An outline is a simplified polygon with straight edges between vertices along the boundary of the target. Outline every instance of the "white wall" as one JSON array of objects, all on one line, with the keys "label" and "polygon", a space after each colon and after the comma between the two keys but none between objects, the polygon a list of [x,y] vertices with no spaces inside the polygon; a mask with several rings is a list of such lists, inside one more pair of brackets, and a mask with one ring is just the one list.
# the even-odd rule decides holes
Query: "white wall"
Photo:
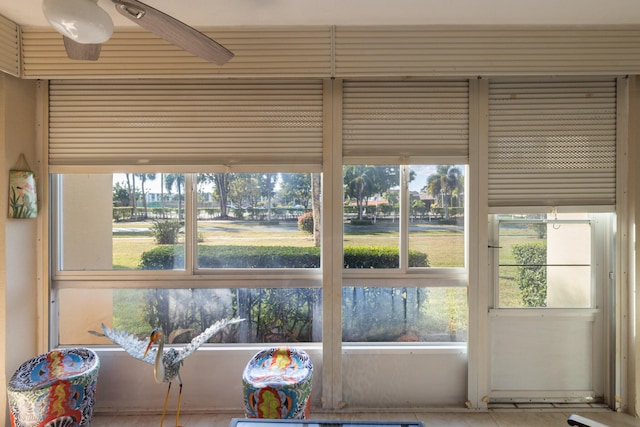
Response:
[{"label": "white wall", "polygon": [[467,349],[463,345],[410,349],[399,347],[395,349],[391,348],[369,349],[346,346],[343,350],[343,403],[350,408],[444,408],[448,407],[461,408],[467,399]]},{"label": "white wall", "polygon": [[[344,408],[349,409],[390,408],[463,407],[467,391],[466,379],[467,353],[463,347],[437,348],[416,348],[407,352],[406,348],[390,348],[366,349],[352,346],[343,349],[343,364]],[[243,389],[241,379],[243,370],[250,359],[260,348],[237,346],[214,350],[202,348],[185,360],[180,372],[184,384],[182,408],[185,412],[201,412],[208,411],[242,413]],[[166,384],[159,385],[154,382],[152,366],[133,358],[118,348],[98,350],[101,362],[95,411],[103,413],[160,413],[167,388]],[[322,351],[319,344],[300,345],[310,356],[314,365],[312,408],[320,408],[322,394]],[[178,389],[174,383],[168,405],[169,410],[175,410]]]},{"label": "white wall", "polygon": [[[239,346],[213,350],[201,348],[185,360],[180,372],[183,383],[183,395],[181,407],[185,412],[226,411],[238,414],[243,414],[243,396],[242,373],[247,363],[260,348]],[[151,365],[135,359],[117,347],[97,350],[101,363],[97,388],[96,413],[161,413],[168,384],[156,384],[153,378],[153,369]],[[319,407],[322,394],[322,352],[319,345],[299,346],[307,351],[314,365],[312,388],[312,406]],[[169,411],[175,411],[179,388],[174,384],[171,389],[171,395],[167,406]],[[138,373],[142,373],[143,381]]]},{"label": "white wall", "polygon": [[0,151],[2,155],[0,176],[0,257],[0,362],[3,387],[0,391],[0,403],[5,414],[5,425],[8,425],[8,409],[6,405],[6,384],[20,364],[37,354],[37,315],[36,250],[37,241],[36,237],[37,223],[35,219],[8,219],[8,170],[16,164],[20,153],[24,153],[28,162],[33,169],[37,168],[36,159],[36,128],[35,123],[36,101],[36,82],[21,80],[0,73]]}]

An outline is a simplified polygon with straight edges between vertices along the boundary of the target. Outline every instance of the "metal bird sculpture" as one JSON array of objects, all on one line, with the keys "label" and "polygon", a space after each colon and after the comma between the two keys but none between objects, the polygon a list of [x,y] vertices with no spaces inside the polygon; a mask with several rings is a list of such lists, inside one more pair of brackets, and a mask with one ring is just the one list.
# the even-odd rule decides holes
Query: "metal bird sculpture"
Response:
[{"label": "metal bird sculpture", "polygon": [[[203,344],[214,335],[230,325],[245,320],[238,318],[219,320],[209,327],[185,346],[181,348],[170,348],[164,353],[165,338],[161,329],[157,328],[152,331],[149,341],[143,341],[128,332],[110,328],[102,324],[102,329],[105,336],[120,346],[132,356],[154,366],[154,380],[159,384],[167,381],[168,385],[160,425],[163,426],[171,384],[175,379],[179,384],[180,389],[178,399],[176,417],[176,427],[178,426],[182,389],[182,382],[179,371],[184,359],[193,353]],[[155,343],[159,344],[157,349],[151,346]]]}]

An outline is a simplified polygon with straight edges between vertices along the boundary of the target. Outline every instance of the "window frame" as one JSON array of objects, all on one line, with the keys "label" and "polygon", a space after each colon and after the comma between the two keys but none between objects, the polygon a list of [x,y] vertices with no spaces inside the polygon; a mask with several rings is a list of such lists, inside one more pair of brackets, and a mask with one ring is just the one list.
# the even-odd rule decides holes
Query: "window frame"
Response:
[{"label": "window frame", "polygon": [[[287,269],[283,268],[265,269],[224,269],[220,271],[196,268],[197,226],[196,210],[197,200],[196,176],[199,172],[185,173],[185,243],[185,270],[61,270],[62,244],[61,232],[63,211],[62,200],[63,189],[61,183],[63,173],[53,174],[49,177],[50,223],[50,253],[49,346],[54,349],[60,345],[59,311],[61,307],[57,291],[65,289],[186,289],[190,288],[199,289],[227,289],[242,288],[265,289],[286,289],[295,288],[322,289],[322,267],[311,269]],[[99,171],[103,174],[121,173]]]},{"label": "window frame", "polygon": [[[326,260],[321,259],[321,269],[206,269],[198,268],[195,260],[197,243],[197,173],[185,173],[185,270],[166,270],[124,271],[118,270],[84,271],[61,270],[59,260],[62,254],[62,246],[58,238],[61,225],[62,204],[60,191],[62,174],[53,174],[51,180],[52,267],[51,286],[51,331],[50,340],[53,347],[58,346],[58,304],[57,291],[61,289],[78,288],[142,289],[149,288],[167,289],[190,288],[323,288],[324,264]],[[468,221],[469,199],[465,198],[465,210],[464,251],[465,267],[439,268],[410,268],[405,265],[389,270],[361,271],[342,269],[341,286],[396,287],[468,287],[468,258],[469,232]],[[399,248],[408,252],[409,205],[408,174],[411,165],[401,165],[400,201],[401,209],[399,232],[402,236]],[[469,166],[466,162],[459,165],[465,168],[465,177],[469,172]],[[468,192],[469,179],[465,179],[465,193]],[[344,239],[342,227],[339,238]],[[429,345],[433,343],[424,342],[419,345]]]},{"label": "window frame", "polygon": [[[69,282],[85,279],[91,281],[107,281],[110,286],[115,284],[110,282],[109,276],[126,282],[139,280],[143,283],[147,280],[177,283],[183,287],[211,287],[205,282],[228,281],[231,277],[235,279],[232,287],[242,287],[244,283],[248,283],[254,280],[279,282],[284,279],[298,282],[306,287],[317,287],[313,282],[318,281],[321,275],[321,268],[313,269],[288,269],[284,268],[262,269],[217,269],[198,268],[195,261],[197,244],[196,191],[195,173],[185,173],[185,264],[185,268],[180,270],[97,270],[85,271],[60,269],[60,260],[63,248],[60,241],[62,202],[58,199],[61,196],[59,178],[62,174],[55,174],[51,180],[51,225],[52,243],[51,248],[52,282],[63,286]],[[271,286],[266,283],[259,288],[276,287],[293,287],[291,286]],[[137,288],[146,286],[126,286],[113,286],[116,287]]]},{"label": "window frame", "polygon": [[[458,159],[454,162],[446,163],[435,157],[428,160],[423,158],[420,163],[413,161],[400,164],[400,204],[399,247],[401,265],[396,269],[346,269],[341,266],[340,296],[345,288],[358,287],[389,288],[450,288],[469,289],[470,203],[470,197],[464,197],[464,267],[423,267],[412,268],[408,267],[410,207],[409,173],[411,166],[453,164],[464,168],[464,193],[468,194],[471,178],[470,173],[471,167],[469,161]],[[466,341],[423,341],[406,343],[398,342],[344,342],[340,336],[342,348],[350,349],[362,347],[367,348],[381,347],[386,349],[399,348],[438,348],[459,349],[467,347],[470,338],[469,331],[470,327],[467,323]],[[372,162],[373,158],[365,162],[352,161],[343,163],[340,171],[344,172],[344,166],[357,164],[382,165],[396,165],[396,163],[384,163],[382,158]],[[469,320],[471,308],[467,297],[466,315]],[[340,205],[341,219],[344,214],[344,203]],[[341,240],[342,245],[344,238],[344,227],[342,227]],[[341,200],[344,200],[344,192],[341,192]],[[346,309],[341,302],[341,310]],[[342,173],[340,182],[344,182]]]},{"label": "window frame", "polygon": [[[343,286],[372,286],[379,287],[398,286],[421,287],[469,287],[469,277],[469,198],[465,196],[464,205],[465,212],[464,241],[464,267],[408,267],[409,235],[409,221],[410,211],[408,175],[410,167],[419,164],[415,162],[399,164],[401,170],[400,177],[400,207],[399,246],[401,264],[398,269],[376,269],[372,270],[342,269]],[[464,166],[464,176],[469,178],[469,161],[457,161],[456,166]],[[430,162],[421,162],[420,165],[436,165],[443,164],[440,159],[432,158]],[[465,178],[465,195],[469,190],[469,179]],[[343,164],[343,166],[361,163],[351,161]],[[374,162],[370,165],[380,165],[381,163]],[[344,240],[344,232],[340,237]]]}]

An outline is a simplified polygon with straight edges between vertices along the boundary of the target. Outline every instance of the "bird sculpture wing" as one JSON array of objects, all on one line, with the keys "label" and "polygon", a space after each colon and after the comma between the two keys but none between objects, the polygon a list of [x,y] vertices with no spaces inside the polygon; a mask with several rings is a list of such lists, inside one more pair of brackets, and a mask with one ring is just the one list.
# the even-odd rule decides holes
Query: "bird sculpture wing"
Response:
[{"label": "bird sculpture wing", "polygon": [[148,344],[148,341],[144,341],[125,331],[110,328],[102,324],[102,329],[106,337],[107,337],[115,343],[119,345],[132,356],[149,364],[154,364],[154,360],[157,352],[157,348],[150,348],[145,358],[144,354]]},{"label": "bird sculpture wing", "polygon": [[204,332],[197,336],[188,344],[184,347],[178,350],[174,363],[180,362],[198,349],[203,344],[214,335],[228,326],[232,324],[238,323],[244,320],[240,318],[233,318],[231,319],[224,319],[217,322],[210,326]]}]

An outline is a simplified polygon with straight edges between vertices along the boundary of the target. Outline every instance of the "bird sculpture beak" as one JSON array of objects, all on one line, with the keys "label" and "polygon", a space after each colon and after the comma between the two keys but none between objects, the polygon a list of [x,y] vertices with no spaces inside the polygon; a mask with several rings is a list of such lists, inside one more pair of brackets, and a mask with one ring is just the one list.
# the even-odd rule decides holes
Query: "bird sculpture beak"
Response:
[{"label": "bird sculpture beak", "polygon": [[155,330],[151,333],[148,345],[144,353],[143,358],[145,358],[153,343],[155,343],[158,339],[159,333],[160,332]]},{"label": "bird sculpture beak", "polygon": [[147,347],[146,348],[145,352],[144,353],[143,358],[146,358],[146,356],[152,345],[154,341],[150,339],[150,340]]}]

